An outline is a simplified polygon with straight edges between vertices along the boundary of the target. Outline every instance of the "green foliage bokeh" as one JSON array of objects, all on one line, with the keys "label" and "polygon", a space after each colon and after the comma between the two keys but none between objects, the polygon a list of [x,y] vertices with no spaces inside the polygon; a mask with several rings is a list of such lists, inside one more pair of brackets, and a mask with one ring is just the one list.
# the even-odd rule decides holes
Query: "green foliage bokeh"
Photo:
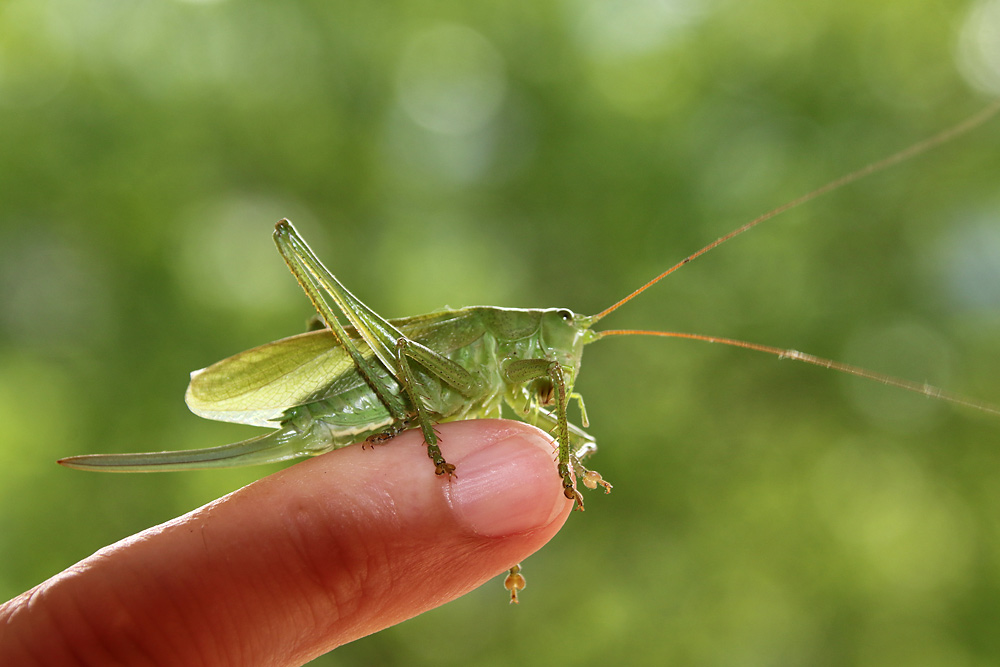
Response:
[{"label": "green foliage bokeh", "polygon": [[[289,216],[343,281],[380,313],[392,317],[463,305],[556,306],[596,313],[674,262],[752,217],[947,126],[983,106],[998,87],[997,1],[570,0],[489,2],[135,1],[14,0],[0,7],[0,597],[11,597],[115,540],[196,507],[267,473],[267,468],[161,475],[105,476],[61,469],[53,461],[70,454],[202,447],[248,437],[254,430],[197,419],[182,404],[188,372],[246,348],[302,330],[310,308],[270,243],[272,223]],[[524,566],[530,583],[519,608],[508,608],[500,583],[318,660],[315,664],[641,664],[982,665],[1000,662],[1000,421],[894,390],[741,350],[661,339],[613,339],[588,349],[580,383],[600,450],[592,465],[616,485]],[[792,347],[1000,402],[1000,122],[774,220],[693,263],[609,319],[606,326],[693,331]]]}]

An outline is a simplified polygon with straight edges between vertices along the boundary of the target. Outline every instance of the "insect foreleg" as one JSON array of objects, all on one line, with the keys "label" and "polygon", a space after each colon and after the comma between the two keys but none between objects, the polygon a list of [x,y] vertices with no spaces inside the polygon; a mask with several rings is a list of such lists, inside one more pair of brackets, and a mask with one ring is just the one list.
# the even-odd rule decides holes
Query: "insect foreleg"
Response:
[{"label": "insect foreleg", "polygon": [[546,359],[518,359],[506,362],[501,369],[505,379],[510,384],[523,384],[539,378],[546,378],[550,380],[554,390],[555,410],[551,413],[555,421],[555,429],[558,446],[558,470],[566,497],[575,501],[577,510],[583,510],[583,498],[576,489],[571,470],[574,459],[572,455],[567,417],[567,394],[563,370],[557,361]]},{"label": "insect foreleg", "polygon": [[578,404],[581,416],[581,423],[584,428],[589,428],[589,420],[583,398],[581,394],[574,392],[569,395],[570,400],[576,400]]},{"label": "insect foreleg", "polygon": [[[567,427],[571,446],[573,450],[573,455],[577,460],[581,460],[597,452],[597,446],[593,436],[571,422],[567,421]],[[536,426],[543,427],[550,431],[555,430],[558,422],[556,415],[551,411],[541,408],[536,408],[536,418],[529,422]],[[570,398],[574,398],[571,393]]]},{"label": "insect foreleg", "polygon": [[[582,460],[597,452],[597,446],[593,437],[582,429],[567,420],[567,427],[571,444],[574,449],[571,459],[571,463],[578,479],[582,481],[587,488],[594,489],[599,485],[609,494],[614,486],[602,478],[601,474],[584,466]],[[536,420],[530,423],[537,426],[543,425],[548,427],[550,431],[555,429],[558,423],[557,416],[551,411],[539,408],[536,411]],[[578,397],[578,394],[570,394],[570,398]]]}]

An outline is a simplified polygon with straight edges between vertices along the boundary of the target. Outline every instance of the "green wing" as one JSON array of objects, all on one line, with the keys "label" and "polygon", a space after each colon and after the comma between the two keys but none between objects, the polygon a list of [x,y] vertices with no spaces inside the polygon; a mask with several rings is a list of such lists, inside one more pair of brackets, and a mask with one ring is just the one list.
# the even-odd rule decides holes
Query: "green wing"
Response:
[{"label": "green wing", "polygon": [[320,330],[279,340],[245,351],[193,373],[185,397],[187,405],[195,414],[210,419],[264,426],[275,426],[272,421],[280,418],[287,408],[317,400],[315,393],[318,389],[333,382],[339,377],[354,371],[354,363],[328,330]]},{"label": "green wing", "polygon": [[[245,351],[193,373],[185,398],[188,407],[197,415],[215,420],[273,427],[287,409],[354,389],[364,384],[364,379],[357,371],[352,360],[327,328],[282,339]],[[392,320],[392,324],[407,336],[444,354],[464,345],[481,335],[481,328],[471,325],[469,310],[457,310]],[[366,359],[374,354],[362,340],[359,345]],[[354,336],[354,329],[347,328],[348,334]]]}]

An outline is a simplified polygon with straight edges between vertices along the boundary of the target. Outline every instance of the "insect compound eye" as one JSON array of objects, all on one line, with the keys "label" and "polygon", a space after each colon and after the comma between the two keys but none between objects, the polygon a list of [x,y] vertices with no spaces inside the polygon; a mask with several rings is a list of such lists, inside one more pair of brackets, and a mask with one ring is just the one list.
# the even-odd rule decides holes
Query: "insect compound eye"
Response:
[{"label": "insect compound eye", "polygon": [[561,309],[556,312],[563,320],[568,322],[573,320],[574,316],[573,312],[567,309]]}]

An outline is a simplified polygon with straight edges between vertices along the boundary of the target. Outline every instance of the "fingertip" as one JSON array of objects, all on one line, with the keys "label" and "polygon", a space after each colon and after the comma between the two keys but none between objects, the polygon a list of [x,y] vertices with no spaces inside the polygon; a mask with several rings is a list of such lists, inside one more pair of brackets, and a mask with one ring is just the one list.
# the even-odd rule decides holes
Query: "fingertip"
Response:
[{"label": "fingertip", "polygon": [[564,521],[572,506],[563,493],[554,462],[555,452],[552,439],[539,430],[520,423],[488,422],[461,422],[448,434],[457,441],[454,448],[459,452],[454,461],[460,474],[446,488],[449,503],[459,524],[478,536],[499,537],[528,533],[546,527],[561,516]]}]

